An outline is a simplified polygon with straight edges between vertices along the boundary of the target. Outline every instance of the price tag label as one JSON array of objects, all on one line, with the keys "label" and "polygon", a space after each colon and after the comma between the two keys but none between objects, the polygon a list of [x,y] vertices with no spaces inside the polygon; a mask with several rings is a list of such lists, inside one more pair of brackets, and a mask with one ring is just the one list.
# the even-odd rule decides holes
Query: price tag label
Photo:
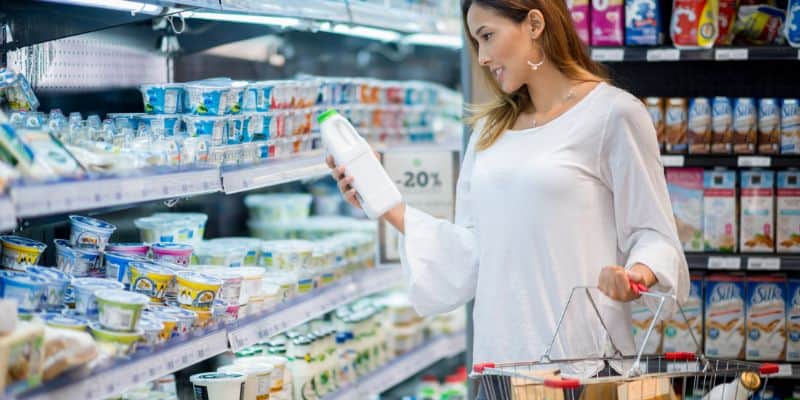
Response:
[{"label": "price tag label", "polygon": [[667,372],[699,372],[699,366],[697,362],[672,362],[667,364]]},{"label": "price tag label", "polygon": [[771,157],[765,156],[739,156],[738,159],[738,167],[771,167]]},{"label": "price tag label", "polygon": [[715,54],[715,60],[720,61],[736,61],[747,60],[749,57],[749,53],[748,49],[744,48],[737,48],[735,49],[716,49]]},{"label": "price tag label", "polygon": [[620,62],[624,60],[625,53],[625,49],[602,49],[596,48],[592,49],[591,56],[592,60],[600,62]]},{"label": "price tag label", "polygon": [[652,49],[647,51],[646,57],[648,62],[674,61],[680,61],[680,49]]},{"label": "price tag label", "polygon": [[709,270],[741,270],[741,257],[717,256],[710,256],[708,259],[708,264],[707,266]]},{"label": "price tag label", "polygon": [[777,376],[786,377],[791,377],[793,374],[793,369],[792,364],[779,364],[779,369],[778,373],[773,376]]},{"label": "price tag label", "polygon": [[779,257],[749,257],[747,263],[747,270],[760,270],[775,271],[780,270],[781,260]]},{"label": "price tag label", "polygon": [[661,157],[662,163],[664,167],[683,167],[685,164],[685,157],[682,155],[662,155]]}]

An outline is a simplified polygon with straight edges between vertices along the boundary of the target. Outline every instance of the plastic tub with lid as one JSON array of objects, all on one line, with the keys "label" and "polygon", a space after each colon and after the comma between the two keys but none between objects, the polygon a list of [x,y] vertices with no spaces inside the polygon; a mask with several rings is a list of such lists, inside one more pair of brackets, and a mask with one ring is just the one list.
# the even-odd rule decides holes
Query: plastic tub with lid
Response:
[{"label": "plastic tub with lid", "polygon": [[221,280],[197,272],[189,271],[183,271],[176,274],[177,292],[178,290],[177,300],[180,305],[185,308],[206,311],[210,310],[212,305],[222,284]]},{"label": "plastic tub with lid", "polygon": [[70,284],[73,289],[75,298],[75,311],[82,315],[86,315],[90,317],[95,317],[98,313],[98,307],[95,295],[96,292],[104,289],[123,289],[124,285],[119,282],[106,279],[96,278],[77,278],[72,280]]},{"label": "plastic tub with lid", "polygon": [[194,252],[194,260],[196,264],[207,265],[212,265],[228,267],[241,267],[248,253],[248,249],[242,245],[219,243],[209,241],[198,244]]},{"label": "plastic tub with lid", "polygon": [[46,244],[27,238],[18,236],[6,235],[0,237],[0,242],[2,242],[2,266],[6,268],[18,271],[25,271],[28,266],[33,266],[37,264],[42,253],[46,248]]},{"label": "plastic tub with lid", "polygon": [[184,84],[183,103],[184,112],[188,114],[199,115],[206,115],[219,116],[224,115],[227,108],[229,99],[228,94],[230,87],[228,83],[207,80],[207,81],[188,82]]},{"label": "plastic tub with lid", "polygon": [[46,280],[45,288],[43,294],[43,307],[49,310],[61,309],[64,305],[65,296],[71,277],[67,274],[54,268],[42,267],[29,267],[27,272],[31,275],[40,277]]},{"label": "plastic tub with lid", "polygon": [[97,277],[100,273],[99,265],[101,252],[99,250],[86,248],[77,248],[71,245],[67,240],[59,239],[55,239],[54,243],[56,247],[56,267],[63,272],[71,275],[74,277],[82,277],[93,276]]},{"label": "plastic tub with lid", "polygon": [[223,301],[229,304],[242,304],[239,299],[242,297],[244,276],[240,268],[232,268],[216,266],[193,266],[198,272],[218,279],[222,281],[222,286],[219,293],[218,298]]},{"label": "plastic tub with lid", "polygon": [[243,400],[264,400],[270,398],[272,375],[274,367],[267,364],[232,364],[223,366],[218,368],[218,372],[235,373],[240,373],[245,375],[244,395]]},{"label": "plastic tub with lid", "polygon": [[148,296],[152,302],[159,303],[163,303],[165,299],[166,293],[175,276],[175,272],[171,269],[158,263],[147,261],[142,262],[131,262],[129,266],[130,274],[130,290],[134,292]]},{"label": "plastic tub with lid", "polygon": [[243,400],[245,376],[246,375],[239,373],[207,372],[193,375],[190,378],[194,388],[195,398],[206,400]]},{"label": "plastic tub with lid", "polygon": [[95,296],[98,306],[99,315],[98,320],[103,328],[118,331],[133,332],[137,326],[145,305],[149,303],[149,298],[145,295],[118,289],[106,289],[95,292]]},{"label": "plastic tub with lid", "polygon": [[143,333],[142,329],[137,329],[132,332],[119,332],[106,329],[101,326],[99,322],[90,322],[90,330],[99,348],[107,354],[118,357],[130,355],[135,351],[137,342],[139,341]]},{"label": "plastic tub with lid", "polygon": [[263,241],[259,239],[248,237],[226,237],[224,238],[219,238],[208,241],[209,243],[226,247],[244,247],[247,251],[244,261],[242,265],[249,266],[257,265],[260,254]]},{"label": "plastic tub with lid", "polygon": [[79,248],[83,248],[96,249],[102,251],[104,250],[109,239],[116,229],[116,226],[105,221],[98,219],[84,216],[72,215],[69,218],[71,223],[70,244]]},{"label": "plastic tub with lid", "polygon": [[4,298],[17,300],[17,307],[20,312],[34,312],[40,308],[42,304],[42,298],[47,286],[48,281],[40,276],[13,271],[0,271],[0,282],[3,282],[0,286],[0,295]]},{"label": "plastic tub with lid", "polygon": [[310,212],[310,208],[313,197],[309,194],[301,193],[280,193],[276,194],[264,194],[248,195],[245,199],[245,204],[249,210],[252,219],[267,222],[282,222],[300,220],[307,218]]},{"label": "plastic tub with lid", "polygon": [[183,85],[173,83],[169,84],[147,84],[139,86],[142,94],[145,112],[149,114],[176,114],[182,112],[182,103],[181,99],[183,91]]},{"label": "plastic tub with lid", "polygon": [[104,255],[105,268],[106,278],[116,280],[123,283],[126,286],[130,284],[130,276],[129,267],[131,263],[146,263],[150,261],[143,256],[132,254],[128,254],[106,251]]}]

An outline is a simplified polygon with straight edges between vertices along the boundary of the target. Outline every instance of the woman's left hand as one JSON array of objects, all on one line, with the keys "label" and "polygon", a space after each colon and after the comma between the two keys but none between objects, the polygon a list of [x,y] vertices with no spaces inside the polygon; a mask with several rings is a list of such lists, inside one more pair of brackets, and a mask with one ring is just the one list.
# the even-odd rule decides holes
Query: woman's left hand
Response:
[{"label": "woman's left hand", "polygon": [[631,269],[626,271],[622,266],[608,266],[603,268],[599,276],[598,287],[600,291],[613,300],[624,302],[628,302],[639,298],[640,294],[632,289],[631,283],[641,284],[648,288],[654,285],[658,281],[650,268],[642,264],[635,264]]}]

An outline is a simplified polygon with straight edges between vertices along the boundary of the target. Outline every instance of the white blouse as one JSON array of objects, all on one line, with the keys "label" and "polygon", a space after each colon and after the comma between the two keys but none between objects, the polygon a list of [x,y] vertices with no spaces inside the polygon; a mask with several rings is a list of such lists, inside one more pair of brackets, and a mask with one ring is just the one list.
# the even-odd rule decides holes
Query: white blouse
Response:
[{"label": "white blouse", "polygon": [[[643,104],[631,94],[602,82],[568,111],[547,124],[532,129],[507,131],[488,150],[475,151],[480,123],[468,144],[457,187],[456,214],[454,225],[408,206],[405,216],[405,233],[400,250],[412,302],[419,314],[428,315],[450,311],[474,298],[474,362],[510,362],[539,360],[553,336],[559,318],[574,286],[596,286],[603,266],[645,264],[654,272],[659,282],[652,290],[670,293],[682,301],[688,296],[689,271],[677,234],[667,190],[654,127]],[[567,315],[551,358],[597,356],[608,352],[608,339],[584,296],[579,296]],[[612,301],[596,290],[600,309],[615,345],[627,355],[634,350],[629,304]]]}]

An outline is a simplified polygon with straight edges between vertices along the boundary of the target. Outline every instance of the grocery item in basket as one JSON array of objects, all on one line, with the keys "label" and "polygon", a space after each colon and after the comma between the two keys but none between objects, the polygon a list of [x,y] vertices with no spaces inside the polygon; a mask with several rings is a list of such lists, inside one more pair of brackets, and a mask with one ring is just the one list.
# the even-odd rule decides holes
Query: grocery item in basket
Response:
[{"label": "grocery item in basket", "polygon": [[182,104],[181,99],[181,95],[183,91],[183,85],[179,84],[152,84],[139,86],[142,94],[143,98],[145,112],[152,114],[175,114],[180,113]]},{"label": "grocery item in basket", "polygon": [[736,35],[736,42],[749,45],[767,45],[780,42],[783,38],[783,23],[786,17],[785,11],[779,8],[766,5],[743,5],[738,8],[737,19],[733,28]]},{"label": "grocery item in basket", "polygon": [[800,361],[800,279],[789,279],[788,284],[788,293],[786,305],[787,339],[786,345],[785,360],[792,362]]},{"label": "grocery item in basket", "polygon": [[37,311],[42,305],[42,298],[47,287],[48,281],[39,276],[13,271],[0,271],[0,297],[8,299],[15,299],[17,302],[17,307],[19,311],[28,313]]},{"label": "grocery item in basket", "polygon": [[665,123],[665,135],[666,139],[665,150],[669,153],[681,154],[686,152],[688,147],[688,140],[687,136],[688,124],[688,111],[686,99],[682,98],[669,98],[667,101]]},{"label": "grocery item in basket", "polygon": [[703,298],[702,294],[703,280],[702,276],[696,275],[692,275],[691,279],[689,296],[685,302],[680,305],[686,320],[678,311],[664,321],[663,339],[662,348],[664,352],[688,352],[695,353],[701,350],[703,330]]},{"label": "grocery item in basket", "polygon": [[625,24],[623,0],[592,0],[591,23],[592,28],[591,39],[592,46],[620,46],[624,45],[624,22]]},{"label": "grocery item in basket", "polygon": [[736,20],[738,5],[738,0],[718,0],[719,4],[719,14],[718,29],[719,33],[716,42],[716,46],[724,46],[731,45],[733,41],[734,35],[733,27]]},{"label": "grocery item in basket", "polygon": [[688,152],[691,154],[706,154],[710,153],[712,138],[712,118],[711,105],[708,99],[703,97],[694,98],[690,101],[688,119]]},{"label": "grocery item in basket", "polygon": [[175,272],[171,269],[165,266],[147,261],[141,262],[133,261],[128,264],[129,275],[130,279],[130,290],[150,297],[151,301],[157,303],[163,303],[165,299],[166,293],[174,278]]},{"label": "grocery item in basket", "polygon": [[45,288],[43,293],[42,306],[49,310],[53,310],[60,309],[64,304],[65,296],[71,277],[65,273],[54,268],[42,267],[29,267],[27,273],[33,276],[37,276],[46,280]]},{"label": "grocery item in basket", "polygon": [[135,351],[137,343],[143,335],[143,331],[139,328],[132,332],[121,332],[104,329],[99,322],[90,322],[90,330],[100,350],[113,357],[121,357],[129,355]]},{"label": "grocery item in basket", "polygon": [[631,302],[632,324],[632,330],[637,350],[644,346],[644,350],[643,354],[658,354],[661,346],[662,332],[662,320],[655,321],[655,325],[646,343],[644,341],[646,335],[650,326],[653,322],[655,317],[653,312],[643,300],[639,299]]},{"label": "grocery item in basket", "polygon": [[703,182],[704,170],[699,168],[667,168],[666,173],[667,185],[680,241],[685,251],[703,251]]},{"label": "grocery item in basket", "polygon": [[654,0],[627,0],[625,3],[625,45],[639,45],[654,46],[659,45],[662,41],[661,16],[661,12],[658,1]]},{"label": "grocery item in basket", "polygon": [[706,278],[705,305],[705,325],[704,329],[705,347],[705,355],[716,358],[739,359],[744,358],[745,340],[744,326],[745,320],[745,289],[744,278],[739,275],[728,274],[730,275],[711,275]]},{"label": "grocery item in basket", "polygon": [[763,98],[759,100],[758,113],[758,152],[761,154],[778,154],[780,148],[781,132],[781,105],[778,99],[774,98]]},{"label": "grocery item in basket", "polygon": [[777,248],[778,252],[788,252],[795,253],[800,252],[800,171],[794,170],[789,171],[779,171],[777,174],[777,222],[776,226],[777,234]]},{"label": "grocery item in basket", "polygon": [[99,219],[75,215],[69,217],[71,225],[70,241],[71,245],[80,248],[98,249],[103,252],[110,237],[116,229],[114,225]]},{"label": "grocery item in basket", "polygon": [[754,154],[757,140],[757,112],[755,102],[753,98],[737,98],[734,102],[734,121],[733,125],[734,133],[734,153],[739,154]]},{"label": "grocery item in basket", "polygon": [[586,45],[590,45],[590,16],[591,12],[590,11],[589,0],[567,0],[567,5],[570,11],[573,23],[580,38]]},{"label": "grocery item in basket", "polygon": [[2,267],[18,271],[24,271],[30,266],[36,266],[42,253],[46,248],[45,244],[25,237],[8,235],[0,236],[0,242],[2,242]]},{"label": "grocery item in basket", "polygon": [[703,234],[705,251],[711,251],[731,253],[737,251],[737,220],[736,171],[715,170],[704,172],[704,181]]},{"label": "grocery item in basket", "polygon": [[718,30],[719,18],[718,11],[719,7],[718,0],[673,0],[673,8],[670,32],[672,40],[676,47],[681,48],[711,48],[715,42],[718,36]]},{"label": "grocery item in basket", "polygon": [[733,150],[733,112],[730,99],[726,97],[715,97],[712,102],[712,141],[711,152],[714,154],[731,154]]},{"label": "grocery item in basket", "polygon": [[[587,385],[587,390],[586,395],[581,398],[604,399],[615,398],[619,400],[677,400],[681,398],[677,396],[672,386],[671,378],[662,377],[645,377],[615,385],[611,384],[611,387],[616,386],[616,397],[600,389],[605,388],[610,385],[604,384]],[[597,392],[590,392],[593,387],[596,387]]]},{"label": "grocery item in basket", "polygon": [[752,170],[748,171],[741,171],[741,195],[740,240],[742,252],[774,252],[775,248],[774,217],[774,172],[765,170]]},{"label": "grocery item in basket", "polygon": [[134,331],[138,324],[140,317],[145,305],[149,302],[149,298],[144,295],[123,290],[113,289],[106,289],[95,292],[95,296],[98,306],[98,320],[103,328],[118,331],[130,332]]},{"label": "grocery item in basket", "polygon": [[800,99],[794,98],[792,99],[784,99],[782,103],[781,120],[781,153],[786,154],[796,154],[800,153]]},{"label": "grocery item in basket", "polygon": [[762,276],[760,277],[748,277],[747,281],[746,324],[746,360],[783,360],[786,343],[786,315],[787,289],[785,276]]},{"label": "grocery item in basket", "polygon": [[193,249],[191,245],[183,243],[168,243],[154,243],[151,247],[152,255],[154,260],[177,264],[180,265],[188,265],[191,260]]},{"label": "grocery item in basket", "polygon": [[199,399],[216,400],[243,399],[244,393],[244,389],[245,375],[240,373],[206,372],[208,373],[194,374],[190,378],[194,388],[195,398]]},{"label": "grocery item in basket", "polygon": [[665,126],[664,99],[659,97],[647,97],[645,100],[645,104],[655,127],[660,150],[664,151],[665,139]]},{"label": "grocery item in basket", "polygon": [[800,47],[800,0],[789,0],[786,18],[785,34],[787,42],[793,47]]}]

